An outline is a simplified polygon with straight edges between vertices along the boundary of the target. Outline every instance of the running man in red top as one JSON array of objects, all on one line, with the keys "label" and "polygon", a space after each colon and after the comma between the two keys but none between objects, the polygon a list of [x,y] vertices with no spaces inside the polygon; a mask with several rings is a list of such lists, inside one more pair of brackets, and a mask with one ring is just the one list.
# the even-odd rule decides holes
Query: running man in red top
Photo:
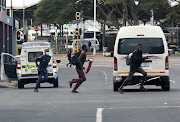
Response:
[{"label": "running man in red top", "polygon": [[76,70],[79,76],[79,79],[72,79],[72,81],[69,81],[70,88],[71,88],[73,83],[76,83],[75,87],[73,88],[72,93],[78,93],[80,92],[76,91],[79,86],[85,81],[86,81],[86,79],[83,69],[85,69],[83,66],[86,61],[87,61],[86,58],[86,53],[88,50],[86,45],[83,45],[82,48],[83,50],[78,58],[78,62],[76,66]]}]

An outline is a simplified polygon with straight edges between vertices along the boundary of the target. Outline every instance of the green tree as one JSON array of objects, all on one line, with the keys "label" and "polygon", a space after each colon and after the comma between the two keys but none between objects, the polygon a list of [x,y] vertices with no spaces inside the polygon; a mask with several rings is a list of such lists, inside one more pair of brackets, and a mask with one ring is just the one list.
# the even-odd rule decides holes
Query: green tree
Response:
[{"label": "green tree", "polygon": [[[170,0],[139,0],[139,5],[135,5],[135,4],[134,0],[97,0],[97,21],[106,25],[110,25],[115,26],[118,30],[122,25],[126,21],[128,25],[138,25],[138,20],[148,20],[150,17],[152,9],[153,10],[156,23],[160,23],[162,25],[165,23],[171,23],[172,19],[175,23],[179,23],[180,9],[179,5],[177,5],[173,7],[170,6],[169,1]],[[82,16],[84,20],[89,19],[93,19],[94,4],[94,0],[65,0],[67,1],[61,0],[41,0],[41,1],[38,6],[38,8],[35,12],[36,22],[39,24],[45,23],[49,24],[54,23],[59,24],[63,24],[68,23],[75,19],[74,15],[76,11],[82,12]],[[124,22],[122,21],[125,20]]]},{"label": "green tree", "polygon": [[61,24],[69,23],[74,17],[75,10],[74,7],[74,2],[76,2],[76,0],[66,0],[66,2],[63,0],[41,0],[41,1],[38,5],[38,7],[34,14],[36,18],[36,23],[39,24],[45,23],[48,24],[56,23]]}]

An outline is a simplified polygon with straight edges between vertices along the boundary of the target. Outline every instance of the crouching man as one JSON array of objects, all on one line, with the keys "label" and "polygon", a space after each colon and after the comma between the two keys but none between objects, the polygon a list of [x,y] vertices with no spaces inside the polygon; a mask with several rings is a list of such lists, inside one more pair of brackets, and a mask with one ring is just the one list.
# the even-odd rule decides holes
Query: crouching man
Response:
[{"label": "crouching man", "polygon": [[[38,87],[39,89],[40,84],[43,80],[46,81],[48,81],[48,74],[47,69],[49,61],[50,63],[51,56],[49,54],[49,49],[45,49],[45,54],[40,56],[41,57],[37,58],[35,62],[37,66],[38,72],[38,80],[35,87],[34,92],[38,92]],[[41,62],[39,64],[39,66],[37,62]],[[41,77],[44,76],[44,79]]]}]

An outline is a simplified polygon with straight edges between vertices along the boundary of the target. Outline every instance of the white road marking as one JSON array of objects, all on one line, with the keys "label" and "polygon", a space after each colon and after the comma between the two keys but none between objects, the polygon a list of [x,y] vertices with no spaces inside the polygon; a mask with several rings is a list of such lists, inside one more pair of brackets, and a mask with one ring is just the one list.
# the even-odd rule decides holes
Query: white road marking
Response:
[{"label": "white road marking", "polygon": [[104,108],[97,108],[96,117],[96,122],[103,122],[102,117],[102,112]]},{"label": "white road marking", "polygon": [[106,109],[112,110],[123,109],[154,109],[167,108],[180,108],[180,106],[150,106],[148,107],[124,107],[110,108],[103,108]]},{"label": "white road marking", "polygon": [[175,83],[177,83],[175,81],[171,80],[170,81],[170,82]]},{"label": "white road marking", "polygon": [[105,84],[107,84],[107,75],[105,71],[99,70],[101,72],[105,75]]},{"label": "white road marking", "polygon": [[168,103],[165,102],[164,104],[166,105]]}]

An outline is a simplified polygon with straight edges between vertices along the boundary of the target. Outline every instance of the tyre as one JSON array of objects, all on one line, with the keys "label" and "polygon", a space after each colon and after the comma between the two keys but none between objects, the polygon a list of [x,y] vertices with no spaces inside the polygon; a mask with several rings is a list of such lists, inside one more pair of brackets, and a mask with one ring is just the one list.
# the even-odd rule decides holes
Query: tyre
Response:
[{"label": "tyre", "polygon": [[113,81],[113,88],[114,92],[118,91],[118,89],[121,85],[122,83],[121,82],[117,82]]},{"label": "tyre", "polygon": [[169,91],[170,89],[170,83],[168,75],[167,77],[163,77],[161,78],[162,84],[161,88],[165,91]]},{"label": "tyre", "polygon": [[55,87],[55,88],[59,86],[58,82],[58,78],[56,78],[55,80],[54,78],[53,87]]},{"label": "tyre", "polygon": [[20,89],[24,88],[24,81],[22,80],[18,80],[18,88]]}]

